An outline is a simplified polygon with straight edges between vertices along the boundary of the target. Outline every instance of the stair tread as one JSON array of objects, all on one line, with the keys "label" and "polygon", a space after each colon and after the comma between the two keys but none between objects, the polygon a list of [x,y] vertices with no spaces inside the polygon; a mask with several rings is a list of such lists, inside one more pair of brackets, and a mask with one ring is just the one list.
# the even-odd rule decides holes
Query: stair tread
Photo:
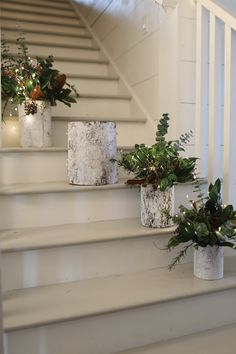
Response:
[{"label": "stair tread", "polygon": [[203,281],[193,277],[191,264],[186,264],[178,266],[171,272],[164,268],[123,275],[105,277],[60,284],[6,292],[3,297],[4,327],[6,331],[11,331],[18,330],[60,322],[132,309],[140,307],[153,305],[201,295],[223,291],[236,288],[236,276],[235,272],[236,262],[236,257],[226,257],[225,264],[225,277],[219,281]]},{"label": "stair tread", "polygon": [[0,248],[3,253],[7,253],[28,250],[33,250],[76,245],[109,241],[113,241],[125,239],[153,236],[158,236],[169,235],[173,233],[176,227],[165,228],[161,229],[147,228],[141,225],[139,218],[128,218],[126,219],[90,222],[86,223],[70,224],[42,227],[24,228],[0,231]]},{"label": "stair tread", "polygon": [[0,185],[0,195],[11,195],[34,194],[64,192],[78,192],[98,190],[112,190],[116,189],[131,188],[125,184],[125,180],[121,180],[116,184],[107,185],[99,186],[85,186],[68,184],[66,181],[56,182],[27,183],[12,184],[4,185]]}]

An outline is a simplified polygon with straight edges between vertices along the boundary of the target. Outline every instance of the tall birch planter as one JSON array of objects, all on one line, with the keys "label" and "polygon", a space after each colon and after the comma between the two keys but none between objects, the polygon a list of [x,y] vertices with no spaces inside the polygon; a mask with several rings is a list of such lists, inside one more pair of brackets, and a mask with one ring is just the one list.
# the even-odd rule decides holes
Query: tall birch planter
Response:
[{"label": "tall birch planter", "polygon": [[20,128],[20,145],[23,147],[48,147],[52,146],[51,135],[51,107],[50,102],[46,101],[41,101],[36,101],[37,107],[37,113],[25,115],[25,109],[24,104],[18,105],[19,120]]},{"label": "tall birch planter", "polygon": [[201,279],[208,280],[216,280],[222,278],[224,274],[224,247],[218,246],[217,245],[213,246],[208,245],[205,247],[198,247],[194,252],[194,276]]},{"label": "tall birch planter", "polygon": [[117,149],[116,144],[116,124],[113,122],[103,122],[95,121],[93,122],[72,122],[68,123],[68,180],[70,184],[85,185],[99,185],[114,184],[118,182],[117,168],[117,164],[111,160],[116,158],[116,153]]},{"label": "tall birch planter", "polygon": [[141,186],[141,222],[143,226],[151,228],[162,228],[171,226],[173,223],[171,218],[174,212],[174,187],[167,188],[163,193],[159,188],[155,188],[151,185],[145,186],[147,187]]}]

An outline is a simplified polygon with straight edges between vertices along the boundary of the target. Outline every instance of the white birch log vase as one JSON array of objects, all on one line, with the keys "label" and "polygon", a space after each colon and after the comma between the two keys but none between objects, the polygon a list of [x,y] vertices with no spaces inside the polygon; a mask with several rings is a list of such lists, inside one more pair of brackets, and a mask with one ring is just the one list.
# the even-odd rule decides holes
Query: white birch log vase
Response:
[{"label": "white birch log vase", "polygon": [[37,100],[35,102],[37,106],[37,112],[33,114],[25,114],[25,107],[24,103],[18,106],[19,121],[20,127],[20,143],[21,147],[48,147],[52,146],[51,137],[51,107],[50,102]]},{"label": "white birch log vase", "polygon": [[174,187],[168,188],[163,192],[159,188],[155,188],[151,185],[145,186],[147,187],[141,186],[141,221],[142,225],[151,228],[162,228],[172,226],[173,222],[171,218],[174,212]]},{"label": "white birch log vase", "polygon": [[70,184],[85,185],[99,185],[114,184],[118,182],[117,163],[110,161],[116,158],[117,147],[116,146],[116,124],[113,122],[107,122],[93,121],[91,122],[72,122],[68,123],[68,180]]},{"label": "white birch log vase", "polygon": [[198,247],[194,252],[194,276],[201,279],[208,280],[215,280],[223,278],[224,273],[224,247],[218,246],[209,246],[204,247]]}]

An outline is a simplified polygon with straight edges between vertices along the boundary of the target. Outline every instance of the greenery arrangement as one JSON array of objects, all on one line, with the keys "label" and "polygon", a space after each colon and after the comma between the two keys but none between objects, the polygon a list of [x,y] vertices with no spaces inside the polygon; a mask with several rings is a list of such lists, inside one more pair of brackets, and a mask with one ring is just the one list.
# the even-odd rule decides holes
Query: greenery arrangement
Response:
[{"label": "greenery arrangement", "polygon": [[[78,93],[74,87],[67,83],[66,79],[66,75],[53,68],[54,59],[52,55],[44,59],[37,57],[33,60],[28,53],[28,48],[26,44],[26,40],[22,33],[16,40],[17,47],[19,51],[17,56],[11,54],[9,45],[5,39],[2,39],[1,44],[1,53],[2,57],[1,66],[1,94],[5,109],[8,102],[12,104],[25,104],[25,114],[35,114],[37,111],[37,107],[36,100],[48,100],[52,106],[56,106],[56,101],[60,101],[70,107],[71,103],[75,103],[77,98],[79,97]],[[72,92],[74,93],[75,97],[71,96]]]},{"label": "greenery arrangement", "polygon": [[234,210],[232,205],[223,205],[221,197],[221,184],[220,179],[217,179],[214,184],[210,184],[207,197],[204,196],[201,190],[199,181],[196,179],[195,187],[195,191],[198,192],[198,201],[191,201],[191,208],[187,208],[183,206],[179,206],[180,213],[173,218],[177,226],[175,234],[169,241],[167,247],[168,251],[183,243],[188,243],[179,253],[169,266],[170,271],[186,254],[188,249],[192,246],[196,248],[216,245],[224,247],[228,247],[236,249],[236,226],[231,222],[236,216],[236,211]]},{"label": "greenery arrangement", "polygon": [[192,136],[192,132],[181,135],[179,139],[174,141],[167,141],[165,137],[168,132],[169,124],[169,116],[166,112],[160,120],[157,127],[156,138],[156,142],[153,146],[148,146],[144,144],[136,144],[133,152],[123,154],[120,160],[117,163],[129,172],[134,174],[135,178],[127,181],[128,184],[141,184],[144,186],[151,183],[155,188],[159,187],[161,191],[165,191],[167,188],[172,186],[174,182],[185,182],[194,179],[194,172],[197,159],[193,157],[187,158],[180,157],[180,153],[184,151],[184,145],[189,142],[189,141]]}]

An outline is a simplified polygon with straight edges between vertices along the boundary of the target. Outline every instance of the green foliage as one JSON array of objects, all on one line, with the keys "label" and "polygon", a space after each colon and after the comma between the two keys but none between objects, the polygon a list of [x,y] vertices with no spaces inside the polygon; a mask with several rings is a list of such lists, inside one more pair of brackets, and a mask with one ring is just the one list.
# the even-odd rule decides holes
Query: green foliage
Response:
[{"label": "green foliage", "polygon": [[[217,179],[214,184],[210,184],[208,191],[208,196],[205,198],[202,197],[202,193],[199,195],[200,199],[196,201],[192,201],[192,208],[187,208],[180,205],[180,213],[173,218],[175,223],[177,224],[177,228],[173,237],[169,241],[167,245],[167,249],[170,250],[183,243],[188,243],[168,267],[171,269],[185,256],[187,249],[191,246],[196,247],[206,247],[207,245],[214,246],[214,245],[231,247],[236,249],[236,230],[231,221],[236,217],[236,212],[231,204],[226,206],[222,204],[221,195],[221,183],[219,179]],[[197,190],[199,190],[199,181],[197,181]]]},{"label": "green foliage", "polygon": [[[66,76],[53,68],[54,59],[51,55],[44,59],[37,57],[33,60],[28,54],[28,49],[25,38],[22,33],[16,40],[18,51],[18,56],[13,56],[10,52],[9,45],[4,38],[1,42],[1,52],[2,56],[1,69],[1,84],[2,100],[7,103],[16,104],[31,102],[38,100],[46,100],[50,101],[51,105],[55,106],[57,101],[61,101],[66,105],[70,107],[72,102],[74,104],[79,96],[75,88],[66,82]],[[72,91],[75,97],[71,97]]]},{"label": "green foliage", "polygon": [[169,116],[166,112],[160,120],[157,127],[156,138],[156,142],[153,146],[148,146],[144,144],[136,144],[134,151],[124,154],[118,162],[119,165],[124,167],[128,171],[134,174],[135,180],[127,181],[133,184],[136,183],[145,185],[150,184],[160,188],[161,191],[165,191],[167,188],[172,186],[174,182],[185,182],[191,180],[193,180],[196,161],[197,159],[193,157],[189,158],[184,158],[180,156],[180,152],[184,150],[184,145],[189,142],[192,135],[192,132],[182,135],[177,141],[167,141],[165,137],[168,132],[169,124]]}]

